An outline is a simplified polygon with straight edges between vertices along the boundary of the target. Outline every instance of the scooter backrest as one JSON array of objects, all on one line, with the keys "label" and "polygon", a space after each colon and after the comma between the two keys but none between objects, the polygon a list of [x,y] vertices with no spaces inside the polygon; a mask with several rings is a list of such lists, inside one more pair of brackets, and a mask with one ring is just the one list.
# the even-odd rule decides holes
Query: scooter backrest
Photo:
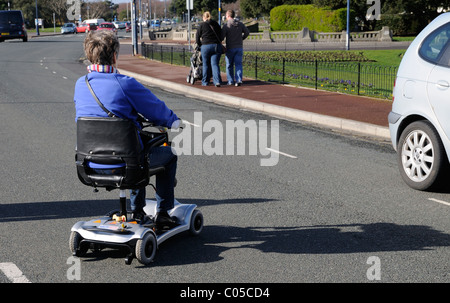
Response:
[{"label": "scooter backrest", "polygon": [[[105,187],[109,189],[119,188],[123,189],[130,188],[141,188],[148,179],[147,167],[138,130],[136,126],[132,121],[120,118],[100,117],[80,117],[77,121],[77,136],[76,159],[77,171],[81,182],[87,185],[97,187]],[[125,174],[113,175],[103,175],[95,173],[89,166],[89,163],[117,165],[125,163]]]}]

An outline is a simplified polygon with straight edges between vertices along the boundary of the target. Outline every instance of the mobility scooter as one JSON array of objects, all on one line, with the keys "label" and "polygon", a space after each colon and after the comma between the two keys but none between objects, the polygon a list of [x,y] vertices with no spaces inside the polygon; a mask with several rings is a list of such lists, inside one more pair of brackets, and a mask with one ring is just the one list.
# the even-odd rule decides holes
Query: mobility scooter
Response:
[{"label": "mobility scooter", "polygon": [[[115,117],[82,117],[77,120],[77,135],[76,164],[78,177],[83,184],[93,187],[95,192],[100,187],[109,190],[119,189],[119,201],[120,209],[109,212],[105,216],[86,221],[77,222],[72,228],[69,243],[72,254],[79,257],[85,256],[89,249],[98,250],[105,248],[126,248],[128,252],[124,262],[129,265],[135,257],[141,264],[148,265],[154,260],[158,246],[163,242],[175,235],[186,231],[193,235],[199,235],[203,228],[203,215],[195,204],[182,204],[175,200],[174,207],[168,214],[176,221],[176,226],[160,229],[155,225],[155,218],[158,208],[157,201],[146,199],[144,210],[147,216],[145,220],[139,221],[132,219],[126,205],[126,192],[130,189],[138,189],[149,184],[150,177],[163,171],[164,167],[149,167],[147,156],[149,149],[164,145],[170,145],[167,130],[161,128],[153,132],[139,129],[131,121]],[[94,168],[103,166],[112,167],[111,174],[98,174]],[[142,134],[148,138],[148,142],[143,149],[140,139]],[[142,120],[143,129],[154,125]]]}]

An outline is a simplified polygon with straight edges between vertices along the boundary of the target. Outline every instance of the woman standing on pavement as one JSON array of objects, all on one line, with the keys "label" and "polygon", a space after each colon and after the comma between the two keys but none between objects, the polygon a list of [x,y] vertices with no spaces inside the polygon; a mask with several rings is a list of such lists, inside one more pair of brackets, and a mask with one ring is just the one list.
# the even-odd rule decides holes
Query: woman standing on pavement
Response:
[{"label": "woman standing on pavement", "polygon": [[219,64],[221,56],[223,52],[220,25],[216,21],[212,20],[209,12],[205,12],[203,15],[203,21],[197,29],[196,40],[197,45],[201,47],[201,51],[203,66],[203,72],[202,85],[204,86],[208,85],[212,73],[213,82],[216,87],[220,87],[221,81],[220,69]]}]

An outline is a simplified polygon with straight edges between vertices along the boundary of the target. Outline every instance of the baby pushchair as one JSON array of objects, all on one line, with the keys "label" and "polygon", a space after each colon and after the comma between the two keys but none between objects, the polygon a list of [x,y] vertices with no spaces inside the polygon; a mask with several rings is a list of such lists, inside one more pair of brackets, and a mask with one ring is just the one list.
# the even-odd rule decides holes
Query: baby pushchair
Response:
[{"label": "baby pushchair", "polygon": [[187,83],[194,84],[196,80],[201,80],[202,78],[202,68],[203,70],[202,63],[202,58],[200,50],[200,47],[196,46],[194,50],[193,54],[190,59],[190,69],[186,79]]}]

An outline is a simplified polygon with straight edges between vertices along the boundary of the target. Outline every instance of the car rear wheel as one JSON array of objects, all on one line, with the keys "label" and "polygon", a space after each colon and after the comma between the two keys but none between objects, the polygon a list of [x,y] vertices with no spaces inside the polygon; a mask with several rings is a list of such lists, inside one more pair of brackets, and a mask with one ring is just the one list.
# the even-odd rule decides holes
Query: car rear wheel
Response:
[{"label": "car rear wheel", "polygon": [[401,135],[398,145],[398,161],[402,178],[410,187],[419,190],[429,190],[436,187],[444,174],[448,165],[448,162],[442,142],[435,128],[427,121],[416,121],[407,126]]}]

